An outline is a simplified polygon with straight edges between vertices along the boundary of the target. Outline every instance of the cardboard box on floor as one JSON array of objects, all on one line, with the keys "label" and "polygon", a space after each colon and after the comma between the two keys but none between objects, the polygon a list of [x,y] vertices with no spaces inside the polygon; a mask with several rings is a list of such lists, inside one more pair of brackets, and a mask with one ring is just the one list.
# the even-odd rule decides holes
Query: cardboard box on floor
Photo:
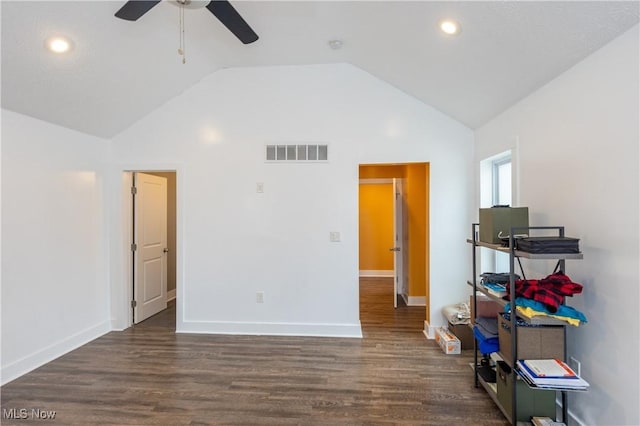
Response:
[{"label": "cardboard box on floor", "polygon": [[455,324],[448,323],[448,330],[457,337],[461,341],[461,350],[474,349],[474,339],[473,332],[469,324]]},{"label": "cardboard box on floor", "polygon": [[454,335],[445,328],[440,326],[436,331],[435,339],[442,349],[445,354],[460,354],[461,348],[460,340]]}]

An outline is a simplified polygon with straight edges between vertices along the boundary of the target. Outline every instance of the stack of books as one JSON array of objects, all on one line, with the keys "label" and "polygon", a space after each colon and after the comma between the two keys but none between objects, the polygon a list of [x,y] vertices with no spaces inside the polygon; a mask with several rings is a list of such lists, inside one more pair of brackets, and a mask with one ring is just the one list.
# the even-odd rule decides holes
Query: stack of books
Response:
[{"label": "stack of books", "polygon": [[539,360],[517,360],[517,370],[521,377],[531,386],[546,389],[584,391],[588,390],[589,384],[572,370],[567,364],[560,360],[556,359],[543,359]]},{"label": "stack of books", "polygon": [[484,282],[482,284],[487,292],[492,295],[496,297],[501,298],[507,295],[506,286],[505,284],[496,283],[490,282]]}]

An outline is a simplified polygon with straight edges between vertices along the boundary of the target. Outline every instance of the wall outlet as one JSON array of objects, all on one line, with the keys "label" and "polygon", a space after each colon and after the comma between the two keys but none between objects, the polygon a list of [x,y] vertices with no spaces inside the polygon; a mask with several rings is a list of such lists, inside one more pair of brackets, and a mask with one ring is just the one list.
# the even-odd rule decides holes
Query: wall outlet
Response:
[{"label": "wall outlet", "polygon": [[333,231],[335,232],[330,232],[330,241],[333,242],[340,242],[340,232],[337,232]]},{"label": "wall outlet", "polygon": [[260,182],[259,182],[257,183],[256,184],[256,192],[259,193],[264,193],[264,183]]},{"label": "wall outlet", "polygon": [[260,291],[256,293],[256,303],[260,304],[264,303],[264,292],[262,291]]}]

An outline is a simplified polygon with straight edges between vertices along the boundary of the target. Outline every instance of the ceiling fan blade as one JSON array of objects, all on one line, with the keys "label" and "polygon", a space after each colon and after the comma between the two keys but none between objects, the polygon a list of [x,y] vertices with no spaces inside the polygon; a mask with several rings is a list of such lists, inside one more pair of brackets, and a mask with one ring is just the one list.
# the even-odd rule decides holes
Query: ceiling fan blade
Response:
[{"label": "ceiling fan blade", "polygon": [[132,21],[136,21],[146,13],[152,8],[160,2],[160,0],[154,1],[150,1],[130,0],[115,13],[115,16],[122,19]]},{"label": "ceiling fan blade", "polygon": [[258,40],[258,36],[228,1],[224,0],[213,0],[205,7],[224,24],[242,43],[247,44],[254,42]]}]

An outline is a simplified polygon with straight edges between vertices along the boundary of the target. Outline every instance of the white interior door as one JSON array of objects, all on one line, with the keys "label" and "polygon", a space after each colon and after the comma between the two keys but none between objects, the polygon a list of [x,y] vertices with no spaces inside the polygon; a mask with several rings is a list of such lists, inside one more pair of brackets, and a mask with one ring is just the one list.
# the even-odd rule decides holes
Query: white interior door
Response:
[{"label": "white interior door", "polygon": [[135,191],[134,200],[134,297],[134,323],[138,323],[167,308],[166,284],[167,280],[167,182],[165,178],[142,173],[134,173],[134,182]]},{"label": "white interior door", "polygon": [[394,307],[397,307],[397,299],[399,294],[408,294],[406,278],[406,252],[405,229],[405,205],[402,180],[393,178],[393,192],[394,196],[393,203],[394,241],[394,246],[392,249],[394,252]]}]

